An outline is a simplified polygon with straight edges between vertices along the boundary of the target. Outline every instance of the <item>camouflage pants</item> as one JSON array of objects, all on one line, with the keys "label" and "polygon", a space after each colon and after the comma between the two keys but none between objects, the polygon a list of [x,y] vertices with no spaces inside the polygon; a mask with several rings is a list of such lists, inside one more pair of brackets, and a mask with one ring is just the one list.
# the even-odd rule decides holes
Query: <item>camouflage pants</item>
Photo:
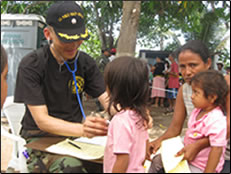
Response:
[{"label": "camouflage pants", "polygon": [[[102,173],[103,168],[101,164],[94,163],[86,161],[83,161],[76,158],[62,155],[58,155],[46,152],[36,150],[28,148],[27,150],[29,155],[29,160],[28,158],[27,163],[28,171],[32,173]],[[39,138],[31,138],[27,140],[27,143],[37,140]]]}]

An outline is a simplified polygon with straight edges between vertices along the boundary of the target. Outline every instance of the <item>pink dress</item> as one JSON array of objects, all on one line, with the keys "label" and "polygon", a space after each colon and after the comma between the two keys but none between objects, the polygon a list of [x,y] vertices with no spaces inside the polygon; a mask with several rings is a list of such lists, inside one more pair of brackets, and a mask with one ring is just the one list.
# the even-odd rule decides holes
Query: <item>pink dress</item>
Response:
[{"label": "pink dress", "polygon": [[147,130],[142,126],[142,122],[139,122],[140,118],[134,111],[130,110],[126,110],[116,114],[110,123],[108,133],[107,142],[104,155],[104,173],[111,173],[116,159],[116,154],[129,154],[129,162],[128,167],[126,173],[144,173],[144,168],[142,164],[144,162],[146,154],[146,141],[149,139]]},{"label": "pink dress", "polygon": [[157,97],[161,97],[164,98],[165,96],[165,78],[160,76],[157,76],[153,78],[152,90],[151,94],[151,98]]},{"label": "pink dress", "polygon": [[[220,172],[222,170],[224,162],[224,155],[227,142],[226,139],[227,130],[226,118],[223,114],[223,113],[219,107],[217,107],[197,121],[196,118],[200,111],[200,109],[194,109],[191,114],[191,115],[188,121],[188,127],[184,140],[184,144],[187,145],[192,143],[203,137],[209,137],[210,145],[210,146],[223,147],[223,152],[220,160],[216,168],[216,172]],[[200,151],[196,157],[190,164],[201,169],[203,171],[205,170],[211,148],[212,147],[207,147]]]}]

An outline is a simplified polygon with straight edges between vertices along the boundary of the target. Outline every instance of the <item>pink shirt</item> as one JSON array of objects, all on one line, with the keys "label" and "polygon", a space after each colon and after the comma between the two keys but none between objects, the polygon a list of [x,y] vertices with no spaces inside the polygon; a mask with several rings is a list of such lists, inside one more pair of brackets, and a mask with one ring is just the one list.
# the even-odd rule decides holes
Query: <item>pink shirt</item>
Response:
[{"label": "pink shirt", "polygon": [[[179,86],[179,76],[175,77],[171,75],[169,75],[168,86],[168,88],[179,88],[180,84]],[[179,72],[178,68],[178,64],[175,62],[174,61],[171,65],[171,69],[170,72],[174,72],[178,74]]]},{"label": "pink shirt", "polygon": [[[217,107],[197,121],[196,118],[200,111],[200,109],[194,109],[192,112],[190,117],[188,121],[188,127],[184,140],[184,144],[187,145],[192,143],[203,137],[209,137],[210,145],[211,146],[223,147],[223,152],[220,160],[216,168],[216,172],[220,172],[222,170],[224,162],[224,155],[227,141],[226,140],[227,129],[226,118],[223,114],[223,113],[219,107]],[[199,152],[195,159],[191,162],[189,163],[199,168],[204,171],[205,170],[209,155],[211,148],[212,147],[207,147]]]},{"label": "pink shirt", "polygon": [[116,159],[116,154],[129,154],[129,162],[128,167],[126,173],[144,173],[144,168],[142,164],[144,162],[146,154],[146,140],[148,140],[148,134],[147,130],[143,126],[142,121],[138,122],[141,117],[137,116],[135,112],[131,110],[126,110],[116,114],[110,123],[108,133],[107,142],[104,155],[104,173],[111,173]]}]

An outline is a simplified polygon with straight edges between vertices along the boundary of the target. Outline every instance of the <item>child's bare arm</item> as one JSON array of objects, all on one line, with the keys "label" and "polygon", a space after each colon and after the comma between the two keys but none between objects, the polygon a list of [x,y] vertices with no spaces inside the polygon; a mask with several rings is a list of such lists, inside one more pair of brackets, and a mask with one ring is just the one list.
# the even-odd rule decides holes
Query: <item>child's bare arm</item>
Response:
[{"label": "child's bare arm", "polygon": [[112,173],[126,173],[128,166],[129,159],[129,155],[127,154],[117,154],[117,156],[116,154],[117,158],[115,163],[113,167]]},{"label": "child's bare arm", "polygon": [[223,147],[211,147],[211,150],[209,154],[208,160],[204,173],[215,173],[215,170],[220,160],[221,154],[222,156]]},{"label": "child's bare arm", "polygon": [[189,161],[193,161],[199,152],[203,149],[210,146],[209,142],[209,138],[208,137],[204,137],[204,138],[199,139],[195,142],[187,145],[179,151],[176,155],[176,156],[180,156],[180,155],[184,154],[184,158],[182,159],[185,159]]}]

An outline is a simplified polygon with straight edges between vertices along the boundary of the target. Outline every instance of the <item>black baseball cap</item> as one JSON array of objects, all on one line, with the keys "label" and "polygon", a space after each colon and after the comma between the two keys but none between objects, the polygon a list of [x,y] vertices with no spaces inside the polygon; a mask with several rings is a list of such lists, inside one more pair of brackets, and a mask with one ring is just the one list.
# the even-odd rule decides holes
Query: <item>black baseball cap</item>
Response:
[{"label": "black baseball cap", "polygon": [[48,9],[46,19],[46,23],[51,26],[52,26],[58,38],[63,42],[71,42],[79,40],[87,40],[89,37],[88,31],[85,27],[83,12],[79,5],[74,1],[68,1],[66,2],[59,2],[55,3]]}]

